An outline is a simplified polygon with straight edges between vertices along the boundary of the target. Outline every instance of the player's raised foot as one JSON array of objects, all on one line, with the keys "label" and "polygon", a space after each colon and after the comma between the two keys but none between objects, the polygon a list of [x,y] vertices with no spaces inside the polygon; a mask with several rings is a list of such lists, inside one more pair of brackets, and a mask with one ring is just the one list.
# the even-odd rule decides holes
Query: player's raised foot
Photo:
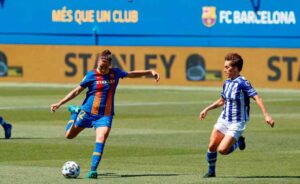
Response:
[{"label": "player's raised foot", "polygon": [[238,140],[238,146],[240,150],[244,150],[246,148],[245,137],[241,136],[240,136]]},{"label": "player's raised foot", "polygon": [[71,114],[75,114],[73,113],[78,114],[80,111],[80,107],[78,106],[73,105],[69,105],[67,108],[70,113],[71,111]]},{"label": "player's raised foot", "polygon": [[216,174],[214,173],[208,173],[210,172],[206,173],[203,177],[204,178],[209,178],[216,177]]},{"label": "player's raised foot", "polygon": [[12,125],[7,123],[7,125],[6,123],[3,127],[5,132],[5,139],[9,139],[11,137],[11,133]]},{"label": "player's raised foot", "polygon": [[97,179],[98,176],[97,171],[89,171],[89,174],[88,172],[87,178],[92,179]]}]

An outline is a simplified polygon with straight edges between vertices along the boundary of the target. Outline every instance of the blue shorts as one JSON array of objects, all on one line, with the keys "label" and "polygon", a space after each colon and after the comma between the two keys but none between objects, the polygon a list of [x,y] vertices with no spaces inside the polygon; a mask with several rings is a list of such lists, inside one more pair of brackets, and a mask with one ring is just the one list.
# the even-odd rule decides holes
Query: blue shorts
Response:
[{"label": "blue shorts", "polygon": [[77,116],[75,123],[76,126],[86,128],[92,128],[92,127],[96,128],[103,127],[107,127],[111,128],[112,124],[112,122],[113,116],[106,116],[96,115],[90,114],[82,110],[81,110]]}]

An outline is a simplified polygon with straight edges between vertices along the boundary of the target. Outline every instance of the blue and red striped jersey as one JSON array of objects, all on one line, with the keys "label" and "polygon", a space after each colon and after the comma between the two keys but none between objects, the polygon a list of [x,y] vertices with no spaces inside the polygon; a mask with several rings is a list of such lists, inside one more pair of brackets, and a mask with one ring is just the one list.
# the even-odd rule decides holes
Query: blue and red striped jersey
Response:
[{"label": "blue and red striped jersey", "polygon": [[87,112],[95,115],[110,116],[114,115],[114,97],[117,86],[120,78],[127,77],[128,73],[120,69],[116,68],[110,68],[109,73],[104,75],[100,74],[96,69],[89,71],[83,79],[79,86],[89,89],[86,93],[86,97],[81,106],[81,109]]},{"label": "blue and red striped jersey", "polygon": [[240,76],[233,80],[229,79],[228,79],[224,82],[223,89],[222,93],[221,94],[222,97],[225,101],[222,113],[221,113],[220,117],[230,122],[245,122],[249,120],[250,102],[250,97],[256,96],[257,94],[256,90],[252,87],[250,83],[242,76]]}]

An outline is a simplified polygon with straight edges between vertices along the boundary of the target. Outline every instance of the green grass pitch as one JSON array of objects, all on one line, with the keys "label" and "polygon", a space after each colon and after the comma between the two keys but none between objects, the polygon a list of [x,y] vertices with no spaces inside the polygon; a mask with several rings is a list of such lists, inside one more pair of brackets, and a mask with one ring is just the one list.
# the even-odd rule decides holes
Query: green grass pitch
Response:
[{"label": "green grass pitch", "polygon": [[[88,171],[95,138],[94,129],[85,129],[75,140],[68,140],[64,138],[64,129],[69,116],[66,107],[70,103],[79,105],[84,97],[84,93],[60,109],[55,113],[50,113],[50,105],[60,99],[70,91],[72,87],[28,85],[1,85],[0,92],[0,114],[13,125],[12,139],[8,140],[3,139],[5,133],[0,129],[0,184],[65,183],[151,183],[155,184],[212,183],[251,183],[255,184],[266,183],[300,183],[300,90],[268,90],[258,89],[259,94],[263,97],[265,104],[276,123],[275,128],[271,129],[265,122],[261,113],[253,100],[251,104],[251,119],[244,134],[246,138],[247,147],[245,151],[238,150],[229,156],[223,156],[219,155],[217,165],[217,178],[209,179],[201,178],[208,168],[205,158],[210,131],[219,114],[221,109],[210,111],[205,121],[198,121],[198,115],[201,109],[219,97],[220,88],[190,88],[157,86],[153,87],[140,87],[120,86],[116,94],[116,115],[113,122],[113,128],[107,142],[103,158],[98,171],[100,177],[96,180],[89,180],[84,178]],[[73,160],[81,165],[81,173],[78,179],[65,179],[61,174],[61,167],[67,160]]]}]

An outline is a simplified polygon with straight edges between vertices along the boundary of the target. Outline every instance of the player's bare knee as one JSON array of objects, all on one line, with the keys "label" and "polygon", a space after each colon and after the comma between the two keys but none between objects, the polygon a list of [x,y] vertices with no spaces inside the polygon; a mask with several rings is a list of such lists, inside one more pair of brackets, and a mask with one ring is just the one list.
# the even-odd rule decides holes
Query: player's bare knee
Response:
[{"label": "player's bare knee", "polygon": [[218,152],[223,155],[227,155],[228,153],[228,149],[226,149],[220,148],[222,149],[218,149]]},{"label": "player's bare knee", "polygon": [[66,133],[65,136],[67,139],[73,139],[75,136],[69,133]]},{"label": "player's bare knee", "polygon": [[105,140],[105,136],[97,136],[96,138],[96,142],[104,142]]},{"label": "player's bare knee", "polygon": [[217,145],[209,145],[208,150],[211,152],[216,152],[217,150]]}]

